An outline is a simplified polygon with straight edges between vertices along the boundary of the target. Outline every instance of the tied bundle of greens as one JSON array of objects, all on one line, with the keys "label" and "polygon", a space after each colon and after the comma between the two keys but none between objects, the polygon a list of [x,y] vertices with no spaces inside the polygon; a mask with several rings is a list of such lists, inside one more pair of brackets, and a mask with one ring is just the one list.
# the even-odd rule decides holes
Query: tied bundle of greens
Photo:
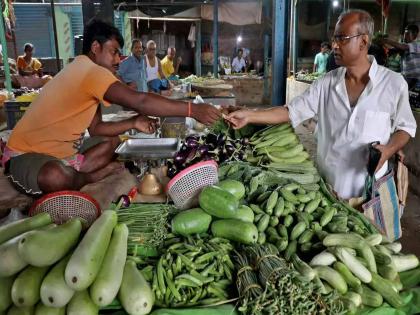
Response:
[{"label": "tied bundle of greens", "polygon": [[272,314],[297,315],[306,314],[310,315],[321,314],[332,314],[336,315],[345,313],[343,305],[335,291],[325,295],[320,294],[321,289],[313,282],[305,281],[296,270],[283,259],[278,256],[278,252],[276,248],[272,246],[267,246],[255,245],[244,249],[236,255],[237,281],[237,287],[240,297],[240,304],[239,311],[244,314]]},{"label": "tied bundle of greens", "polygon": [[128,243],[128,254],[133,256],[142,255],[142,251],[146,248],[156,248],[160,246],[166,238],[168,233],[168,215],[174,209],[170,205],[164,204],[134,204],[126,208],[122,208],[117,211],[118,219],[119,223],[123,223],[126,224],[129,230]]}]

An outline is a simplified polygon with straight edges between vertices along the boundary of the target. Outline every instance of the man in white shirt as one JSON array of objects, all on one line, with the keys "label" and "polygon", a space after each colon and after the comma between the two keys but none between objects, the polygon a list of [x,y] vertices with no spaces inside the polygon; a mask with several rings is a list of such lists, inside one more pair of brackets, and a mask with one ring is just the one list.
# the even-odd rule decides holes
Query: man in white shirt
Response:
[{"label": "man in white shirt", "polygon": [[238,54],[233,60],[232,64],[232,68],[233,72],[237,73],[246,71],[246,63],[244,58],[243,57],[243,51],[242,49],[238,49]]},{"label": "man in white shirt", "polygon": [[373,20],[367,12],[359,10],[353,10],[344,13],[339,17],[332,40],[335,60],[341,67],[328,73],[323,77],[313,83],[305,93],[292,100],[288,107],[282,106],[265,110],[244,110],[233,112],[226,117],[235,128],[244,127],[247,123],[264,124],[277,124],[290,121],[294,127],[313,116],[318,115],[317,148],[317,160],[320,172],[333,187],[337,194],[344,199],[356,198],[362,195],[365,179],[367,175],[368,144],[375,141],[380,141],[376,148],[381,151],[381,157],[376,172],[377,178],[387,172],[387,161],[408,142],[410,137],[415,137],[416,123],[409,105],[407,84],[401,75],[378,65],[373,57],[368,55],[368,50],[373,34]]}]

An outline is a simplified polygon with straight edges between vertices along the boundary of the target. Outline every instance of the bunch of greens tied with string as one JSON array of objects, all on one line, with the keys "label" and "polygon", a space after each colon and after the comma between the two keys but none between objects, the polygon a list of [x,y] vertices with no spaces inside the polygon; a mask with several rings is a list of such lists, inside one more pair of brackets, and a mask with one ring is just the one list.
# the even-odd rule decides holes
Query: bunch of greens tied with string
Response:
[{"label": "bunch of greens tied with string", "polygon": [[338,295],[334,292],[327,295],[322,295],[314,282],[308,282],[303,279],[297,271],[283,259],[278,256],[278,252],[276,248],[272,246],[267,246],[255,245],[243,249],[240,253],[238,252],[235,260],[237,271],[237,287],[240,298],[240,302],[239,311],[244,314],[276,314],[299,315],[332,314],[336,315],[345,313],[343,305],[338,299]]},{"label": "bunch of greens tied with string", "polygon": [[159,247],[167,237],[168,231],[168,216],[173,210],[172,206],[165,204],[134,204],[126,208],[122,208],[117,211],[118,219],[119,223],[125,223],[129,229],[128,244],[128,253],[135,256],[139,253],[138,250],[142,247]]}]

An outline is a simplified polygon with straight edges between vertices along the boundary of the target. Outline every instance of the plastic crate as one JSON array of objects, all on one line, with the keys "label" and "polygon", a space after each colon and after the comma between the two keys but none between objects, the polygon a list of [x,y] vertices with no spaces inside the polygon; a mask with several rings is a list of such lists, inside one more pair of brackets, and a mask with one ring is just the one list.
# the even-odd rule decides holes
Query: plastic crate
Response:
[{"label": "plastic crate", "polygon": [[26,110],[31,103],[29,102],[16,102],[10,101],[4,103],[4,107],[7,121],[7,129],[12,130],[16,124],[23,116]]}]

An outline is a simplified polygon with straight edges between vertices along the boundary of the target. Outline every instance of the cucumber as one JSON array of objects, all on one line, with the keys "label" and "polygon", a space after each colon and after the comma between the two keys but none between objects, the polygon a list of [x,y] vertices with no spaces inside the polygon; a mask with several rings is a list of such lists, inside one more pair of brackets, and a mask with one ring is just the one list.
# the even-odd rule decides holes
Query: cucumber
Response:
[{"label": "cucumber", "polygon": [[113,229],[117,222],[117,215],[115,211],[107,210],[102,213],[102,214],[93,224],[89,229],[70,258],[65,270],[65,279],[68,286],[76,291],[80,291],[88,288],[94,281],[99,270],[106,252],[111,236]]},{"label": "cucumber", "polygon": [[77,244],[82,228],[82,224],[79,218],[74,218],[61,225],[45,230],[40,230],[28,232],[24,237],[20,239],[18,248],[20,256],[30,265],[40,267],[49,266],[54,264],[62,258]]},{"label": "cucumber", "polygon": [[240,182],[235,180],[227,179],[220,182],[219,182],[217,186],[226,191],[227,191],[233,195],[238,200],[242,199],[245,195],[245,189],[244,185]]},{"label": "cucumber", "polygon": [[42,227],[52,223],[52,219],[48,213],[41,213],[31,217],[16,221],[0,227],[0,244],[4,243],[4,242],[9,240],[28,231]]},{"label": "cucumber", "polygon": [[360,279],[359,279],[353,275],[346,265],[345,265],[341,262],[335,262],[333,268],[340,273],[343,278],[344,278],[348,285],[354,289],[356,289],[360,287],[361,283]]},{"label": "cucumber", "polygon": [[90,288],[90,295],[92,300],[96,305],[104,307],[110,304],[117,295],[122,281],[124,267],[127,255],[127,242],[129,230],[125,224],[118,224],[114,229],[109,246],[100,270],[95,280]]},{"label": "cucumber", "polygon": [[296,269],[306,281],[312,281],[316,275],[316,273],[308,264],[303,261],[295,254],[294,253],[291,257],[292,261],[293,264]]},{"label": "cucumber", "polygon": [[285,251],[284,258],[288,261],[291,259],[292,255],[296,253],[297,247],[297,241],[295,240],[290,242],[289,242]]},{"label": "cucumber", "polygon": [[305,207],[304,210],[306,213],[311,213],[317,209],[321,201],[321,200],[319,197],[308,202]]},{"label": "cucumber", "polygon": [[67,315],[98,315],[99,310],[96,304],[92,302],[92,301],[87,290],[81,290],[83,291],[76,292],[73,297],[69,303],[67,307]]},{"label": "cucumber", "polygon": [[238,209],[238,201],[235,196],[228,192],[216,186],[208,186],[203,189],[199,196],[199,203],[201,208],[209,214],[216,217],[224,219],[232,218],[236,217],[236,213]]},{"label": "cucumber", "polygon": [[198,234],[206,232],[209,228],[212,218],[208,213],[199,208],[193,208],[195,209],[186,210],[179,213],[172,219],[172,232],[176,234],[180,234],[186,236],[193,234]]},{"label": "cucumber", "polygon": [[11,277],[4,278],[0,278],[0,312],[5,311],[9,308],[8,307],[12,304],[11,294],[11,290],[15,277],[11,276]]},{"label": "cucumber", "polygon": [[280,191],[281,194],[285,200],[286,201],[288,201],[295,205],[300,203],[295,194],[292,192],[284,188],[280,189]]},{"label": "cucumber", "polygon": [[377,292],[382,295],[385,301],[389,303],[392,307],[397,308],[401,308],[404,304],[404,302],[398,294],[394,290],[390,289],[389,282],[385,279],[384,279],[375,273],[372,273],[372,279],[369,285],[372,288]]},{"label": "cucumber", "polygon": [[254,211],[249,207],[245,205],[240,205],[237,211],[237,217],[235,217],[235,218],[245,222],[253,222],[255,217],[254,215]]},{"label": "cucumber", "polygon": [[215,237],[219,237],[224,238],[241,243],[246,244],[256,244],[258,237],[258,231],[257,227],[253,224],[249,222],[244,222],[239,220],[233,219],[225,219],[223,220],[219,220],[212,223],[211,228],[212,233]]},{"label": "cucumber", "polygon": [[377,308],[381,306],[383,302],[383,297],[377,292],[364,285],[361,286],[362,290],[362,295],[361,293],[362,300],[362,304],[368,306],[375,308]]},{"label": "cucumber", "polygon": [[142,274],[137,268],[134,262],[129,260],[125,263],[123,278],[120,290],[118,295],[122,305],[127,313],[131,315],[141,315],[150,313],[154,303],[154,296],[149,284],[147,282]]},{"label": "cucumber", "polygon": [[343,277],[335,270],[327,266],[315,266],[314,269],[319,278],[326,281],[329,284],[341,294],[345,294],[347,292],[348,288],[347,284]]},{"label": "cucumber", "polygon": [[0,245],[0,277],[8,277],[13,275],[24,269],[27,265],[26,261],[19,255],[18,246],[20,239],[27,233],[25,233],[7,241]]},{"label": "cucumber", "polygon": [[14,282],[12,287],[11,294],[12,300],[15,305],[19,307],[28,307],[33,306],[39,301],[40,295],[40,288],[43,280],[48,270],[48,267],[39,267],[29,266],[18,275]]},{"label": "cucumber", "polygon": [[265,243],[266,241],[266,234],[263,232],[259,232],[258,237],[257,243],[261,245]]},{"label": "cucumber", "polygon": [[66,310],[65,307],[59,308],[51,307],[43,305],[45,304],[39,303],[38,303],[35,309],[35,315],[64,315],[66,314]]},{"label": "cucumber", "polygon": [[69,287],[66,283],[64,276],[64,272],[71,255],[69,255],[64,258],[51,269],[46,276],[43,281],[41,285],[40,292],[40,297],[43,304],[50,307],[59,308],[63,307],[69,303],[74,294],[74,290]]},{"label": "cucumber", "polygon": [[23,307],[21,308],[14,305],[8,310],[7,315],[34,315],[34,307]]},{"label": "cucumber", "polygon": [[291,232],[290,237],[291,240],[296,240],[306,229],[306,223],[301,221],[294,226],[294,227]]},{"label": "cucumber", "polygon": [[261,219],[260,219],[258,223],[257,228],[259,232],[264,232],[267,228],[269,224],[270,218],[271,217],[267,214],[266,214],[264,215],[263,215]]},{"label": "cucumber", "polygon": [[271,216],[269,221],[269,225],[272,227],[276,227],[279,223],[279,218],[275,216]]},{"label": "cucumber", "polygon": [[309,230],[305,230],[299,237],[298,242],[299,244],[303,244],[307,242],[310,242],[314,234],[314,232],[312,230],[308,229]]},{"label": "cucumber", "polygon": [[282,197],[278,197],[277,203],[274,209],[274,215],[278,217],[280,217],[282,214],[284,210],[285,205],[284,198]]}]

